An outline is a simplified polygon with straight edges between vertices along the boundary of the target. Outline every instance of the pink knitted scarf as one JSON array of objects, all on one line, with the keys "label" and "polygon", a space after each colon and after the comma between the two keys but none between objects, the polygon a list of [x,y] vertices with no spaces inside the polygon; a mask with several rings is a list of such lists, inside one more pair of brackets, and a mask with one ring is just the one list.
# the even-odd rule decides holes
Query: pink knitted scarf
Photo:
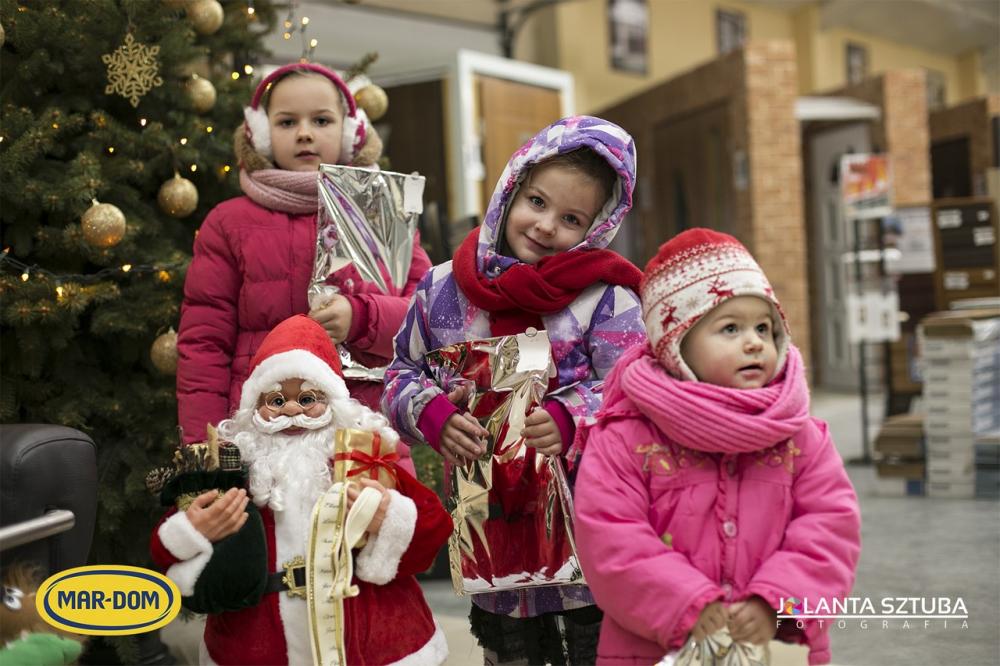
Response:
[{"label": "pink knitted scarf", "polygon": [[790,343],[785,368],[776,380],[759,389],[733,389],[697,381],[684,381],[674,378],[656,361],[647,345],[637,345],[624,353],[605,382],[603,412],[611,414],[625,406],[620,404],[626,398],[659,429],[673,441],[688,448],[712,453],[743,453],[767,448],[790,438],[801,430],[809,418],[809,396],[800,352]]},{"label": "pink knitted scarf", "polygon": [[293,214],[301,214],[316,213],[319,207],[318,182],[318,171],[306,171],[300,172],[281,169],[260,169],[249,172],[245,169],[240,170],[240,182],[243,192],[252,200],[260,205],[270,209]]}]

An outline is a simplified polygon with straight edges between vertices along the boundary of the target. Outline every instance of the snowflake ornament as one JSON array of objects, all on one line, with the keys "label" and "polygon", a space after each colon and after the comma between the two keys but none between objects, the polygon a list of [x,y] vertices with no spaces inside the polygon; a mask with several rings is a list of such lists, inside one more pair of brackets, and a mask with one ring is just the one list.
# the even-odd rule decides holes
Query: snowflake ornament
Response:
[{"label": "snowflake ornament", "polygon": [[160,66],[157,57],[160,49],[159,45],[151,47],[135,41],[134,36],[128,32],[122,45],[112,53],[102,55],[102,60],[107,66],[108,84],[105,89],[105,94],[116,93],[128,99],[133,107],[137,107],[141,97],[154,87],[162,85],[163,79],[158,75]]}]

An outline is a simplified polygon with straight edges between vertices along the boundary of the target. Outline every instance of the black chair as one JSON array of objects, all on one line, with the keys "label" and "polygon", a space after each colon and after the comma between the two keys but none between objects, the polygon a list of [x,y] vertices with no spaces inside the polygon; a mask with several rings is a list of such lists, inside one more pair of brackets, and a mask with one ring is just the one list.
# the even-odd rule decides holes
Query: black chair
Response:
[{"label": "black chair", "polygon": [[72,428],[41,424],[0,424],[0,556],[0,564],[5,565],[19,560],[39,565],[45,575],[87,564],[94,530],[97,504],[97,450],[90,437]]}]

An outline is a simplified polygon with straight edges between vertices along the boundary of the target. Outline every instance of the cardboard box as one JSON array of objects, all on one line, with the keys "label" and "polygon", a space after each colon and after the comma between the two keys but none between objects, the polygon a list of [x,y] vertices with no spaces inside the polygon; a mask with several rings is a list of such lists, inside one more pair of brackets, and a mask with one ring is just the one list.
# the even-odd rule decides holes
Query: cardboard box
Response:
[{"label": "cardboard box", "polygon": [[939,482],[932,482],[928,481],[925,486],[927,497],[970,499],[973,498],[975,493],[975,482],[965,483]]}]

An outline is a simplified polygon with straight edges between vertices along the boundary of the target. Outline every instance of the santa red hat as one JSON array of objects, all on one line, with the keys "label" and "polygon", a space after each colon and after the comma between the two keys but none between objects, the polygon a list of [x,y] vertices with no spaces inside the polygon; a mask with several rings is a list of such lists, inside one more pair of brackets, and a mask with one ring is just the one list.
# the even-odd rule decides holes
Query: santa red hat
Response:
[{"label": "santa red hat", "polygon": [[337,351],[327,332],[321,325],[304,315],[296,315],[281,322],[267,335],[251,361],[247,380],[243,384],[240,405],[240,409],[253,408],[257,406],[260,395],[272,391],[283,381],[296,378],[306,381],[311,387],[324,392],[330,400],[347,399],[349,394],[343,379],[341,364]]},{"label": "santa red hat", "polygon": [[370,130],[370,123],[364,111],[358,107],[349,88],[337,73],[321,65],[310,63],[293,63],[278,68],[260,82],[252,98],[250,106],[244,108],[246,137],[254,149],[269,160],[273,159],[270,132],[270,127],[265,109],[261,107],[261,101],[270,88],[283,78],[294,72],[311,72],[319,74],[330,80],[340,93],[342,100],[344,113],[341,152],[338,163],[343,164],[353,164],[356,158],[365,145],[367,136]]},{"label": "santa red hat", "polygon": [[646,266],[640,288],[643,316],[652,350],[660,362],[673,376],[687,380],[696,380],[695,375],[680,354],[682,339],[700,319],[726,300],[740,296],[757,296],[770,304],[774,321],[775,343],[778,352],[775,375],[779,374],[785,362],[789,341],[789,331],[784,313],[767,278],[748,250],[735,237],[705,228],[694,228],[683,232],[662,245],[656,255]]}]

